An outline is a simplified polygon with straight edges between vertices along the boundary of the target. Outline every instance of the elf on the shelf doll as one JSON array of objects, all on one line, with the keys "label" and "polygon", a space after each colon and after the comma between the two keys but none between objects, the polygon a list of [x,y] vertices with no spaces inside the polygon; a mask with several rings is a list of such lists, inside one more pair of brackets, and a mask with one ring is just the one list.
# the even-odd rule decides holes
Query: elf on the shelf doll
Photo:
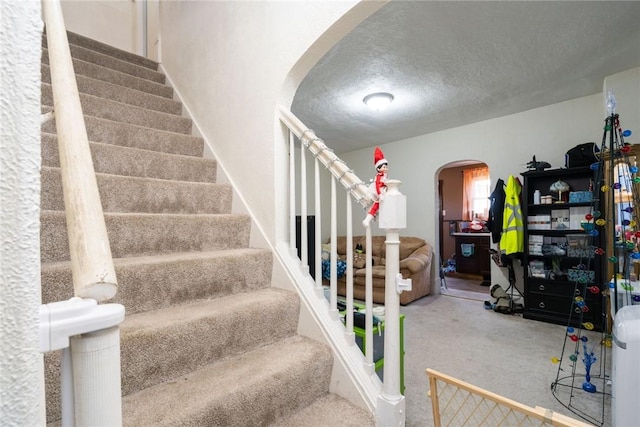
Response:
[{"label": "elf on the shelf doll", "polygon": [[388,168],[388,163],[379,147],[376,147],[374,153],[374,164],[377,172],[374,183],[372,183],[372,193],[374,200],[375,200],[363,222],[364,227],[368,227],[371,221],[376,215],[378,211],[381,198],[386,190],[386,184]]}]

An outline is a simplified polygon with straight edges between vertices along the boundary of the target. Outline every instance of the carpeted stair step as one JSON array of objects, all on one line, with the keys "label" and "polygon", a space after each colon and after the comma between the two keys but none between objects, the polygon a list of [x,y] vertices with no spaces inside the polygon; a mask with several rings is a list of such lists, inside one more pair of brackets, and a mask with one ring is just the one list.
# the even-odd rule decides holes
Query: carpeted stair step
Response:
[{"label": "carpeted stair step", "polygon": [[[271,279],[272,257],[271,252],[264,249],[246,248],[205,252],[175,253],[154,256],[115,258],[114,265],[118,282],[118,293],[110,302],[124,304],[128,315],[190,302],[198,299],[215,298],[262,289],[270,286]],[[69,261],[42,263],[41,274],[42,286],[42,302],[47,303],[70,299],[73,295],[71,268]]]},{"label": "carpeted stair step", "polygon": [[[181,104],[172,100],[173,93],[154,62],[69,32],[72,55],[119,288],[111,302],[125,305],[127,317],[121,327],[121,362],[124,424],[128,426],[299,425],[372,425],[370,416],[328,392],[333,363],[329,347],[297,335],[301,301],[295,293],[271,287],[273,256],[270,250],[249,248],[251,217],[231,214],[232,187],[216,184],[217,162],[204,159],[204,139],[190,135],[193,122],[181,116]],[[70,299],[74,294],[61,186],[55,120],[42,124],[41,268],[42,298],[44,303]],[[54,422],[60,418],[59,391],[60,351],[45,354],[47,419]],[[52,101],[46,39],[42,39],[42,112],[51,110]],[[339,417],[331,411],[348,413],[349,417]]]},{"label": "carpeted stair step", "polygon": [[[192,122],[189,118],[142,108],[86,94],[79,93],[83,114],[103,118],[110,120],[179,133],[187,134],[191,134]],[[54,107],[51,85],[43,82],[41,86],[41,104],[48,107]]]},{"label": "carpeted stair step", "polygon": [[[128,74],[78,59],[72,58],[73,67],[76,75],[81,75],[148,93],[172,99],[173,95],[173,89],[169,86],[153,81]],[[41,60],[42,64],[49,65],[48,53],[47,49],[43,49]]]},{"label": "carpeted stair step", "polygon": [[[132,62],[77,45],[71,44],[69,46],[72,58],[74,58],[118,71],[127,74],[148,80],[154,81],[161,84],[165,84],[165,75],[157,70],[142,66]],[[47,49],[47,42],[46,37],[43,37],[43,47]]]},{"label": "carpeted stair step", "polygon": [[270,345],[260,347],[239,356],[223,360],[182,376],[125,397],[123,401],[123,420],[125,426],[266,426],[290,415],[328,393],[332,362],[330,351],[325,346],[306,338],[295,336]]},{"label": "carpeted stair step", "polygon": [[[109,144],[90,142],[90,147],[96,173],[103,173],[126,176],[132,176],[193,182],[203,182],[212,183],[216,181],[217,165],[216,160],[197,157],[163,153],[148,150],[124,147]],[[42,166],[60,167],[57,138],[55,134],[41,133]]]},{"label": "carpeted stair step", "polygon": [[155,61],[139,55],[126,51],[120,49],[100,42],[75,33],[67,31],[67,37],[70,44],[79,46],[117,58],[129,62],[154,70],[158,70],[158,63]]},{"label": "carpeted stair step", "polygon": [[140,66],[136,64],[79,46],[70,44],[70,48],[71,56],[81,60],[118,71],[127,74],[162,84],[166,84],[166,78],[164,74],[159,71]]},{"label": "carpeted stair step", "polygon": [[329,426],[352,427],[357,427],[374,426],[375,422],[374,417],[367,411],[361,408],[356,407],[345,399],[335,394],[328,394],[287,418],[276,422],[272,427],[325,427]]},{"label": "carpeted stair step", "polygon": [[[105,213],[105,222],[113,257],[141,256],[183,252],[189,252],[234,249],[248,246],[251,223],[249,215],[203,215],[116,213]],[[65,213],[61,211],[50,211],[42,210],[41,215],[41,262],[49,262],[69,260],[69,254]]]},{"label": "carpeted stair step", "polygon": [[[204,145],[203,138],[179,133],[171,132],[123,123],[111,120],[85,115],[84,118],[88,137],[90,141],[160,152],[171,154],[202,157]],[[41,130],[46,133],[57,134],[55,120],[50,120],[42,125]]]},{"label": "carpeted stair step", "polygon": [[[81,75],[76,75],[76,80],[79,92],[151,110],[159,111],[170,114],[180,115],[182,111],[182,105],[180,102],[164,97],[148,93],[85,76]],[[42,82],[51,84],[50,67],[46,64],[41,64],[41,76]]]},{"label": "carpeted stair step", "polygon": [[127,395],[158,384],[170,378],[176,378],[224,358],[236,356],[261,346],[268,345],[294,335],[296,331],[299,312],[299,298],[292,298],[291,292],[277,289],[264,289],[258,291],[233,295],[226,297],[203,301],[127,316],[121,327],[122,392]]},{"label": "carpeted stair step", "polygon": [[[158,63],[155,61],[139,55],[126,51],[120,49],[67,30],[67,38],[70,45],[78,46],[116,58],[131,63],[154,70],[158,70]],[[42,38],[42,47],[47,48],[47,41],[46,32],[44,32]]]},{"label": "carpeted stair step", "polygon": [[[103,212],[136,213],[215,214],[226,214],[231,212],[232,190],[230,186],[210,183],[187,182],[149,178],[127,177],[117,175],[96,173]],[[60,169],[44,166],[41,171],[42,188],[41,195],[41,209],[50,210],[64,210],[64,199]]]},{"label": "carpeted stair step", "polygon": [[[257,292],[238,293],[215,299],[202,299],[138,314],[126,307],[126,319],[120,326],[122,395],[132,393],[184,374],[225,357],[235,356],[256,346],[267,345],[295,334],[299,310],[299,300],[288,291],[268,288],[270,281],[261,279]],[[58,386],[60,379],[60,351],[45,354],[45,382],[49,399],[47,409],[48,419],[58,419],[60,410],[60,392]],[[140,283],[151,290],[154,284],[148,280]],[[122,302],[127,307],[134,305],[135,301]],[[153,299],[151,292],[146,295]]]}]

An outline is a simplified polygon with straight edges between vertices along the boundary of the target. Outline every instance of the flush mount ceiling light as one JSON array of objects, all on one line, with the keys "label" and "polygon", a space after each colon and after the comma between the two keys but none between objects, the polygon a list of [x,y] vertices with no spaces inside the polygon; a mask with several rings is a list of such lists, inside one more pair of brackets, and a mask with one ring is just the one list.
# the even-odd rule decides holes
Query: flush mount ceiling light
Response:
[{"label": "flush mount ceiling light", "polygon": [[384,92],[380,92],[378,93],[373,93],[368,95],[363,98],[363,102],[373,110],[376,111],[380,111],[387,107],[393,100],[394,98],[392,94]]}]

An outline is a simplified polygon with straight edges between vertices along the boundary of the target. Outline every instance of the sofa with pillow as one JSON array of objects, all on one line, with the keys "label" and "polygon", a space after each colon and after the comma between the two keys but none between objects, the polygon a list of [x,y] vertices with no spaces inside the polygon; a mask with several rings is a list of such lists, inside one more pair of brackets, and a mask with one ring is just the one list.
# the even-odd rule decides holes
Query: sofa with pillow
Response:
[{"label": "sofa with pillow", "polygon": [[[400,293],[400,304],[405,305],[430,293],[432,280],[431,273],[431,265],[433,258],[433,249],[425,240],[415,237],[400,237],[399,253],[400,263],[400,272],[404,279],[410,278],[412,282],[412,290]],[[384,304],[385,298],[385,255],[386,251],[385,242],[386,236],[373,236],[371,249],[373,266],[372,277],[373,303]],[[365,254],[355,254],[353,273],[353,290],[355,299],[365,300]],[[344,274],[346,257],[346,236],[339,236],[337,240],[337,254],[339,259],[337,284],[338,290],[338,295],[346,296],[346,275]],[[365,236],[353,236],[353,250],[360,246],[366,252],[366,241]],[[323,269],[326,273],[330,267],[328,261],[324,261]],[[324,274],[324,285],[329,286],[328,274]]]}]

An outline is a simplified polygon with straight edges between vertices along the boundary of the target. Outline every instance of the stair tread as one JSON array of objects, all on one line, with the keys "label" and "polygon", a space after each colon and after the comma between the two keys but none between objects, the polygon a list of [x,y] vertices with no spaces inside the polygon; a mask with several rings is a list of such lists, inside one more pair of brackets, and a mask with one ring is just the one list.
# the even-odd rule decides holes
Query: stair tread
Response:
[{"label": "stair tread", "polygon": [[[245,247],[249,243],[251,220],[247,214],[207,214],[153,213],[123,213],[111,212],[104,215],[112,256],[117,257],[152,255],[163,253],[192,252]],[[41,261],[69,260],[69,255],[65,211],[41,210]]]},{"label": "stair tread", "polygon": [[375,426],[375,422],[374,418],[370,413],[363,409],[355,406],[345,399],[335,394],[330,393],[285,419],[277,421],[272,427],[297,427],[301,426],[310,427],[323,427],[330,426],[353,427]]},{"label": "stair tread", "polygon": [[[89,115],[85,113],[84,118],[87,129],[88,137],[91,141],[133,148],[137,148],[169,154],[178,154],[195,157],[202,157],[204,141],[201,137],[121,122]],[[41,125],[41,131],[56,134],[55,119]]]},{"label": "stair tread", "polygon": [[[210,214],[191,214],[169,213],[159,213],[115,212],[105,213],[105,217],[117,219],[118,218],[144,218],[148,217],[154,220],[163,217],[178,220],[186,218],[196,218],[199,220],[205,220],[211,218],[216,218],[220,217],[227,218],[249,218],[248,214],[240,213]],[[43,209],[40,213],[49,216],[55,217],[59,216],[64,217],[64,213],[59,211]]]},{"label": "stair tread", "polygon": [[[224,257],[265,252],[268,249],[254,248],[247,247],[245,248],[240,248],[224,249],[209,251],[183,252],[169,253],[164,254],[113,258],[114,266],[127,266],[139,264],[157,264],[161,263],[188,260],[224,258]],[[70,261],[51,261],[42,263],[42,270],[53,269],[59,269],[70,268]]]},{"label": "stair tread", "polygon": [[[103,212],[121,212],[198,214],[222,214],[231,212],[232,194],[232,187],[228,184],[164,179],[152,177],[126,176],[99,172],[95,174]],[[41,209],[61,211],[65,209],[62,181],[62,175],[60,167],[42,166],[41,171],[41,179],[44,187],[41,193]]]},{"label": "stair tread", "polygon": [[167,327],[173,327],[178,323],[211,316],[226,318],[234,314],[252,307],[256,308],[286,299],[290,300],[291,292],[273,288],[266,289],[236,294],[218,298],[197,301],[136,314],[128,315],[121,325],[123,335],[138,333],[144,330],[163,329]]},{"label": "stair tread", "polygon": [[105,214],[106,217],[117,218],[136,218],[134,217],[143,218],[147,217],[154,218],[159,218],[163,217],[180,220],[186,218],[206,219],[211,218],[250,218],[247,214],[232,213],[212,214],[191,214],[169,213],[135,213],[137,212],[130,213],[110,212]]},{"label": "stair tread", "polygon": [[[191,182],[215,183],[216,179],[217,163],[214,159],[208,159],[180,154],[168,153],[140,148],[123,146],[99,142],[89,141],[94,161],[94,168],[97,173],[107,173],[124,176],[132,176]],[[59,156],[57,146],[57,135],[46,132],[41,132],[42,148],[42,166],[59,167]]]},{"label": "stair tread", "polygon": [[[72,63],[76,75],[83,75],[125,87],[136,89],[148,93],[152,93],[170,99],[173,97],[173,88],[165,84],[133,75],[111,68],[106,67],[77,58],[72,57]],[[48,50],[43,48],[41,63],[49,65]]]},{"label": "stair tread", "polygon": [[142,66],[144,66],[153,70],[157,70],[159,63],[153,60],[137,54],[121,49],[115,47],[67,30],[67,37],[71,45],[72,44],[82,46],[124,60],[128,60]]},{"label": "stair tread", "polygon": [[[81,74],[76,74],[76,81],[79,92],[108,99],[140,107],[163,112],[171,114],[180,115],[182,111],[182,104],[172,99],[159,95],[142,91],[138,89],[112,83]],[[42,63],[41,68],[42,82],[51,84],[50,75],[50,68],[48,64]]]},{"label": "stair tread", "polygon": [[[189,118],[120,102],[84,93],[79,93],[81,104],[84,114],[104,118],[118,122],[122,122],[145,127],[185,134],[190,134],[192,127],[192,120]],[[53,107],[53,97],[51,91],[51,85],[45,82],[41,82],[42,94],[41,102],[43,106]]]},{"label": "stair tread", "polygon": [[267,288],[247,292],[242,292],[220,297],[197,300],[136,314],[129,315],[120,326],[122,347],[123,396],[188,373],[201,367],[228,357],[233,357],[261,346],[271,344],[296,334],[299,311],[299,301],[293,298],[290,291]]},{"label": "stair tread", "polygon": [[[266,288],[271,285],[272,253],[266,249],[240,247],[236,249],[224,249],[201,252],[177,252],[158,255],[138,256],[114,259],[114,265],[119,286],[118,292],[112,302],[122,303],[127,309],[127,315],[158,309],[195,300],[219,297]],[[69,299],[73,296],[71,265],[70,261],[54,261],[41,264],[41,276],[43,281],[42,298],[43,303]]]},{"label": "stair tread", "polygon": [[[133,176],[123,176],[121,175],[101,172],[96,174],[96,176],[102,176],[106,178],[120,180],[124,181],[139,182],[155,183],[161,186],[190,186],[196,188],[228,187],[231,185],[211,182],[197,182],[177,180],[157,178]],[[60,169],[53,167],[48,167],[52,169]]]},{"label": "stair tread", "polygon": [[[308,381],[314,379],[311,375],[321,362],[328,363],[330,355],[325,346],[301,336],[295,336],[273,344],[258,348],[241,355],[211,364],[181,377],[143,390],[123,398],[123,420],[125,425],[139,426],[200,425],[236,425],[241,421],[253,426],[252,418],[262,407],[257,400],[269,400],[271,405],[266,409],[274,422],[278,418],[275,407],[278,402],[286,402],[283,411],[294,412],[288,397],[303,399],[302,395],[312,384],[296,384],[296,380]],[[306,370],[308,377],[299,375]]]},{"label": "stair tread", "polygon": [[[70,45],[75,45],[84,47],[101,53],[134,63],[141,66],[149,68],[156,71],[158,67],[158,62],[140,55],[106,44],[82,35],[68,30],[66,33]],[[46,33],[43,33],[42,42],[42,46],[46,48],[47,42]]]},{"label": "stair tread", "polygon": [[165,83],[165,75],[157,70],[153,70],[125,60],[77,45],[69,44],[70,52],[72,57],[101,66],[119,71],[123,73],[131,75],[148,80],[163,84]]},{"label": "stair tread", "polygon": [[[224,187],[228,187],[231,185],[212,182],[201,182],[159,178],[140,176],[130,176],[101,172],[96,172],[96,177],[103,177],[109,179],[136,182],[156,183],[161,186],[187,185],[196,188],[200,187],[203,188]],[[46,170],[60,172],[60,166],[51,166],[43,165],[41,170]]]}]

